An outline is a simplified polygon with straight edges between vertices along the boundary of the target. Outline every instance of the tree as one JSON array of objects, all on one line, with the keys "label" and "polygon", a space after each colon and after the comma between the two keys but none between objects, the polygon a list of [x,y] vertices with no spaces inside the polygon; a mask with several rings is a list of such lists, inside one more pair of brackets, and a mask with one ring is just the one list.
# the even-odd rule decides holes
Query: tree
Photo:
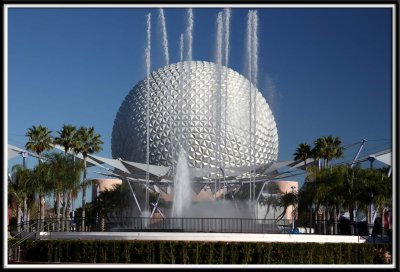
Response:
[{"label": "tree", "polygon": [[[66,216],[65,198],[68,190],[71,190],[75,187],[79,185],[80,172],[83,168],[79,165],[81,164],[75,165],[72,159],[67,159],[59,153],[53,153],[46,155],[46,164],[48,164],[50,173],[50,177],[53,181],[52,185],[56,195],[57,200],[55,204],[54,209],[59,225],[62,229],[60,222],[60,218],[63,223]],[[60,204],[60,196],[62,192],[63,194],[62,210],[60,214],[61,209]]]},{"label": "tree", "polygon": [[[39,164],[41,163],[42,153],[45,151],[52,149],[52,142],[51,131],[46,127],[40,125],[38,126],[33,125],[31,128],[29,128],[25,136],[28,137],[28,141],[25,146],[29,150],[36,152],[38,156],[38,160]],[[40,203],[45,199],[40,199],[39,195],[38,212],[38,220],[44,219],[44,212],[40,208],[45,206]]]},{"label": "tree", "polygon": [[305,166],[305,170],[307,170],[307,159],[312,157],[311,148],[311,146],[306,143],[301,143],[297,148],[295,153],[293,154],[294,156],[294,160],[301,160],[303,161]]},{"label": "tree", "polygon": [[[307,181],[302,188],[300,192],[300,201],[303,207],[307,204],[316,203],[318,209],[321,205],[324,207],[331,207],[334,222],[337,222],[337,208],[341,208],[345,210],[349,211],[350,221],[351,227],[354,223],[354,216],[353,211],[358,210],[364,210],[368,215],[368,208],[371,203],[374,203],[381,213],[384,208],[391,204],[391,184],[390,179],[387,174],[375,169],[363,169],[359,167],[350,168],[346,166],[342,165],[316,171],[312,168],[309,169],[307,176]],[[335,228],[333,233],[337,233]]]},{"label": "tree", "polygon": [[[100,228],[103,231],[106,223],[120,227],[131,227],[132,223],[135,223],[131,220],[126,220],[129,218],[140,216],[140,211],[137,206],[131,190],[127,182],[123,182],[122,184],[113,185],[111,189],[107,189],[99,194],[93,203],[89,203],[86,205],[92,209],[87,211],[88,222],[95,223],[97,215],[99,220]],[[147,189],[143,186],[137,186],[133,188],[139,202],[143,202],[145,199],[145,193]],[[151,192],[149,196],[150,198],[150,202],[156,202],[157,197],[156,193]],[[160,207],[166,204],[161,201],[159,203],[159,207]],[[81,213],[83,209],[79,209],[79,213]],[[91,214],[91,218],[89,218]]]},{"label": "tree", "polygon": [[[322,208],[322,214],[317,214],[325,220],[328,216],[327,212],[329,207],[331,207],[331,218],[334,224],[333,233],[337,234],[337,217],[338,213],[337,208],[343,201],[341,191],[343,187],[344,171],[345,167],[336,167],[321,169],[318,172],[313,166],[307,174],[307,178],[308,182],[304,185],[300,192],[302,206],[316,204],[316,210],[318,211]],[[324,224],[324,233],[326,230]]]},{"label": "tree", "polygon": [[39,207],[38,211],[39,215],[38,220],[38,230],[43,229],[44,224],[43,224],[45,216],[45,196],[52,192],[53,188],[53,181],[51,176],[49,164],[45,163],[40,163],[35,166],[33,172],[32,185],[35,189],[35,193],[39,194]]},{"label": "tree", "polygon": [[[105,223],[105,222],[112,223],[124,221],[126,218],[130,217],[135,216],[135,207],[133,206],[134,200],[130,193],[129,189],[126,183],[119,185],[113,185],[113,188],[109,190],[106,190],[100,193],[95,202],[95,206],[99,214],[101,229]],[[131,224],[131,222],[126,222],[127,224]]]},{"label": "tree", "polygon": [[[72,150],[75,154],[77,151],[77,131],[75,126],[71,125],[63,125],[62,130],[56,132],[60,135],[54,139],[54,143],[58,144],[64,147],[65,160],[67,159],[68,151]],[[62,196],[62,217],[68,219],[70,218],[69,211],[71,204],[72,193],[72,189],[77,187],[72,186],[69,191],[63,191]],[[73,169],[82,169],[78,165],[77,168],[73,167]]]},{"label": "tree", "polygon": [[67,197],[66,202],[63,198],[63,217],[67,219],[67,221],[70,220],[70,213],[72,197],[77,195],[78,191],[82,189],[84,187],[82,186],[87,186],[87,183],[80,183],[80,179],[81,173],[83,169],[83,163],[82,161],[76,162],[72,159],[68,159],[68,168],[72,170],[68,173],[66,182],[64,185],[64,189],[66,193],[62,195]]},{"label": "tree", "polygon": [[328,167],[331,160],[335,158],[339,158],[343,157],[343,153],[344,149],[341,145],[341,140],[337,137],[328,136],[328,137],[324,136],[323,137],[316,139],[314,143],[315,144],[315,148],[313,149],[314,157],[320,158],[324,159],[324,167]]},{"label": "tree", "polygon": [[64,147],[65,157],[67,158],[68,151],[75,148],[77,144],[77,140],[76,136],[77,130],[76,132],[76,127],[72,125],[63,125],[62,130],[56,132],[60,135],[54,138],[54,143],[58,144]]},{"label": "tree", "polygon": [[28,141],[25,146],[28,150],[30,150],[34,152],[38,155],[39,163],[41,162],[41,156],[44,151],[50,150],[53,148],[52,145],[52,137],[51,135],[52,131],[51,131],[47,128],[41,125],[37,126],[36,127],[35,125],[28,129],[28,131],[25,136],[28,137]]},{"label": "tree", "polygon": [[[88,154],[93,154],[93,153],[101,151],[103,142],[102,142],[100,134],[96,134],[93,127],[80,127],[76,134],[77,145],[75,149],[82,154],[83,158],[83,167],[84,171],[83,178],[84,182],[86,181],[87,171],[87,158]],[[86,185],[82,189],[82,229],[85,230],[85,216],[86,194]]]},{"label": "tree", "polygon": [[279,186],[275,183],[268,183],[265,189],[268,193],[267,195],[262,194],[260,195],[259,204],[262,206],[267,206],[266,212],[263,219],[267,219],[267,217],[271,209],[272,208],[274,212],[274,218],[276,213],[279,206],[280,202],[279,203],[280,197],[279,198],[280,191]]},{"label": "tree", "polygon": [[[374,204],[376,208],[379,212],[381,221],[381,226],[383,226],[383,222],[384,218],[383,215],[386,209],[390,208],[392,205],[392,182],[391,178],[387,174],[387,169],[385,168],[377,169],[371,168],[369,169],[365,169],[363,175],[364,180],[362,184],[363,185],[359,190],[359,206],[364,209],[369,216],[369,208],[371,204]],[[371,217],[369,223],[373,224]],[[383,228],[382,231],[381,235],[383,235]]]},{"label": "tree", "polygon": [[276,221],[278,221],[282,219],[286,214],[289,207],[292,207],[292,218],[291,216],[292,222],[292,232],[294,228],[295,216],[295,209],[296,205],[298,202],[298,194],[294,192],[289,192],[287,193],[286,193],[279,195],[278,200],[278,205],[283,208],[283,210],[281,214],[276,218]]},{"label": "tree", "polygon": [[[28,205],[29,201],[28,200],[31,196],[34,191],[32,187],[31,179],[32,181],[33,172],[29,169],[25,168],[21,165],[17,164],[12,167],[11,173],[11,177],[9,180],[8,189],[11,196],[15,197],[17,205],[17,219],[18,227],[17,231],[19,232],[21,230],[20,227],[23,222],[21,222],[22,215],[26,223],[28,219]],[[23,207],[23,210],[20,208]]]},{"label": "tree", "polygon": [[[314,204],[316,205],[316,211],[322,209],[322,213],[315,214],[321,217],[318,222],[327,216],[327,208],[331,208],[331,213],[334,225],[333,233],[337,234],[337,225],[338,207],[343,207],[351,211],[355,209],[361,184],[360,174],[350,174],[348,166],[336,166],[336,167],[321,169],[318,171],[313,167],[310,168],[307,174],[307,181],[302,188],[300,192],[300,200],[302,207]],[[352,212],[350,212],[350,218],[351,224],[354,220]]]}]

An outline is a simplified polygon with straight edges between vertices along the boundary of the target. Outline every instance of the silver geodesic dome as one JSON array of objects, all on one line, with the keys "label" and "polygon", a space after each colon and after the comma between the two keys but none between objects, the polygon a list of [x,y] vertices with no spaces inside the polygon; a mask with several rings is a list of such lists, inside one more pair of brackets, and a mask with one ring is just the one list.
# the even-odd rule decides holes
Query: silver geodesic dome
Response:
[{"label": "silver geodesic dome", "polygon": [[[160,68],[150,74],[149,133],[150,164],[167,166],[176,163],[181,146],[187,153],[189,166],[202,168],[219,167],[235,167],[266,164],[276,160],[278,151],[278,136],[275,120],[270,108],[262,94],[251,85],[252,92],[256,92],[256,133],[251,143],[255,143],[254,154],[250,153],[250,131],[254,131],[254,125],[250,126],[250,81],[235,71],[224,66],[219,71],[214,63],[202,61],[181,62]],[[147,121],[146,117],[147,105],[147,77],[135,86],[126,97],[119,109],[114,122],[112,137],[112,157],[130,161],[145,163],[146,157]]]}]

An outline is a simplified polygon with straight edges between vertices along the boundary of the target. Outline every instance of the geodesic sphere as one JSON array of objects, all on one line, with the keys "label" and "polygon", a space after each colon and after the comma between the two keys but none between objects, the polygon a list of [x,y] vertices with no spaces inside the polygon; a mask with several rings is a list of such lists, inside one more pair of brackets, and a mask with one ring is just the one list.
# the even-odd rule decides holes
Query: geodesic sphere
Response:
[{"label": "geodesic sphere", "polygon": [[[193,167],[235,167],[266,164],[276,160],[278,152],[278,135],[274,117],[264,97],[246,78],[230,68],[203,61],[194,61],[190,62],[181,62],[164,67],[152,72],[148,82],[147,77],[136,85],[125,98],[115,118],[112,135],[112,157],[130,161],[146,163],[147,157],[147,126],[149,130],[149,164],[168,166],[176,162],[180,149],[183,148],[187,154],[189,165]],[[147,83],[149,87],[149,108],[147,104]],[[256,103],[250,103],[255,97]],[[149,114],[147,119],[147,109]]]}]

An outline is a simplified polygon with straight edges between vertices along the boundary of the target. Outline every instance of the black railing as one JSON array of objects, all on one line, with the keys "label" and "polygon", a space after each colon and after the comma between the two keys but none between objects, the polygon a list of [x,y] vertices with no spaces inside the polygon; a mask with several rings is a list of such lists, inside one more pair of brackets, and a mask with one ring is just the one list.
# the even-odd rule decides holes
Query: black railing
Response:
[{"label": "black railing", "polygon": [[12,224],[8,226],[8,230],[12,233],[36,232],[40,231],[44,232],[65,231],[76,231],[76,224],[72,221],[68,219],[47,218],[43,220],[39,220],[35,219],[18,224]]},{"label": "black railing", "polygon": [[16,234],[18,228],[22,232],[38,232],[38,226],[42,226],[39,231],[50,232],[83,231],[119,231],[123,232],[130,231],[153,231],[186,232],[223,232],[246,233],[287,233],[291,228],[291,223],[287,220],[281,220],[277,223],[275,220],[267,219],[233,218],[156,218],[134,217],[129,217],[125,218],[115,218],[112,220],[99,220],[95,222],[87,217],[85,221],[85,229],[82,229],[82,218],[75,218],[75,220],[70,220],[51,218],[43,220],[33,220],[16,225],[9,225],[9,232]]},{"label": "black railing", "polygon": [[288,221],[281,221],[277,224],[275,220],[261,219],[231,218],[159,218],[155,219],[149,218],[135,217],[133,218],[126,218],[122,220],[118,220],[111,222],[105,223],[105,231],[157,231],[180,232],[207,232],[230,233],[284,233],[289,226],[290,225]]},{"label": "black railing", "polygon": [[[76,231],[80,232],[97,231],[123,232],[134,231],[183,232],[247,233],[298,233],[330,235],[354,235],[367,236],[372,234],[372,227],[361,223],[353,223],[340,221],[336,223],[329,221],[320,220],[308,225],[295,221],[293,225],[291,220],[258,219],[244,218],[155,218],[133,217],[128,217],[124,218],[119,218],[94,220],[91,218],[85,218],[85,229],[82,229],[82,218],[74,218],[74,220],[64,219],[48,218],[44,220],[33,220],[16,225],[9,225],[9,230],[13,236],[19,236],[26,232],[35,232],[39,231],[50,232],[65,232]],[[382,232],[374,230],[380,234]]]}]

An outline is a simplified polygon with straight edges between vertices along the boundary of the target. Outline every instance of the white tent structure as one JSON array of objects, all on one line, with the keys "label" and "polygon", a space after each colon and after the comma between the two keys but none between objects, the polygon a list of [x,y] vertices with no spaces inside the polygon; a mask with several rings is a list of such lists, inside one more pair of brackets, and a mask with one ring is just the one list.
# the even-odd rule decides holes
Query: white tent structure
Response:
[{"label": "white tent structure", "polygon": [[12,145],[8,144],[8,160],[15,158],[18,156],[22,156],[25,152],[26,155],[38,158],[39,157],[35,154],[26,150],[16,147]]},{"label": "white tent structure", "polygon": [[[256,170],[252,181],[249,174],[251,167],[234,167],[222,169],[208,168],[188,168],[193,181],[193,190],[197,193],[207,186],[215,194],[221,190],[221,186],[225,187],[227,193],[235,193],[239,191],[240,187],[247,183],[254,182],[265,184],[273,180],[281,180],[293,176],[295,171],[297,172],[305,169],[304,161],[298,160],[287,160],[289,161],[274,162],[264,165],[256,165]],[[97,166],[106,172],[93,172],[101,175],[118,178],[127,182],[130,187],[133,195],[134,194],[130,183],[136,183],[146,187],[148,191],[165,192],[170,191],[169,186],[173,185],[173,171],[170,167],[147,164],[122,160],[121,158],[114,159],[88,154],[87,159],[87,167]],[[357,162],[376,160],[391,166],[391,150],[386,150],[368,156],[358,160]],[[14,158],[22,154],[35,157],[39,157],[37,155],[20,148],[8,144],[8,159]],[[305,165],[318,165],[318,160],[308,159]],[[82,154],[76,154],[71,151],[67,152],[79,160],[83,160]],[[55,144],[54,148],[64,152],[63,147]],[[149,180],[145,179],[147,171],[149,174]],[[219,186],[208,186],[212,183]],[[138,202],[137,204],[140,210]]]},{"label": "white tent structure", "polygon": [[389,166],[392,166],[392,153],[390,149],[383,151],[367,156],[369,160],[374,159],[372,160],[377,160]]},{"label": "white tent structure", "polygon": [[[172,183],[173,177],[172,169],[170,167],[154,165],[149,165],[142,163],[127,161],[120,159],[112,159],[89,154],[87,157],[87,163],[88,167],[96,166],[106,170],[106,173],[96,173],[106,176],[112,176],[122,178],[129,178],[132,182],[145,183],[145,173],[148,171],[152,182],[161,183]],[[223,175],[223,183],[228,184],[238,183],[242,184],[250,182],[249,173],[251,167],[233,167],[224,169],[206,168],[189,168],[190,174],[195,181],[210,184],[209,178],[221,180]],[[274,162],[267,165],[257,165],[255,177],[256,182],[262,182],[270,180],[289,177],[293,171],[305,170],[304,162],[300,160],[286,160],[288,161]],[[372,154],[358,160],[358,162],[368,161],[379,161],[390,166],[392,161],[391,150],[390,149]],[[8,147],[8,159],[12,159],[23,154],[30,156],[39,157],[35,154],[9,144]],[[307,159],[306,165],[318,165],[318,160]],[[78,159],[83,160],[82,154],[76,154],[71,151],[67,152]],[[54,148],[64,152],[63,147],[55,144]]]},{"label": "white tent structure", "polygon": [[[128,178],[132,181],[143,183],[145,174],[148,171],[153,182],[166,183],[171,183],[173,175],[171,167],[153,165],[149,165],[142,163],[127,161],[120,159],[112,159],[89,154],[87,155],[87,167],[97,166],[107,171],[105,173],[95,172],[105,176],[110,176],[122,178]],[[247,173],[250,171],[250,167],[233,167],[231,168],[221,169],[215,173],[216,169],[212,168],[190,168],[189,170],[193,179],[200,182],[210,183],[205,177],[212,178],[221,178],[222,174],[225,183],[248,183],[250,180]],[[292,170],[304,168],[304,162],[300,161],[294,161],[290,160],[281,162],[274,162],[267,165],[256,165],[256,182],[259,182],[279,177],[283,173],[279,173],[280,169],[287,167]],[[37,155],[20,148],[8,144],[8,159],[12,159],[24,153],[34,157],[38,157]],[[78,159],[83,160],[82,154],[76,154],[71,151],[67,152]],[[63,146],[58,145],[54,145],[54,148],[64,152]],[[316,162],[310,159],[306,164],[313,164]]]},{"label": "white tent structure", "polygon": [[359,159],[357,162],[362,162],[369,161],[371,166],[372,168],[375,161],[378,161],[389,166],[390,166],[388,173],[388,177],[389,176],[391,175],[392,167],[392,153],[391,149],[388,149],[372,154],[365,156]]}]

